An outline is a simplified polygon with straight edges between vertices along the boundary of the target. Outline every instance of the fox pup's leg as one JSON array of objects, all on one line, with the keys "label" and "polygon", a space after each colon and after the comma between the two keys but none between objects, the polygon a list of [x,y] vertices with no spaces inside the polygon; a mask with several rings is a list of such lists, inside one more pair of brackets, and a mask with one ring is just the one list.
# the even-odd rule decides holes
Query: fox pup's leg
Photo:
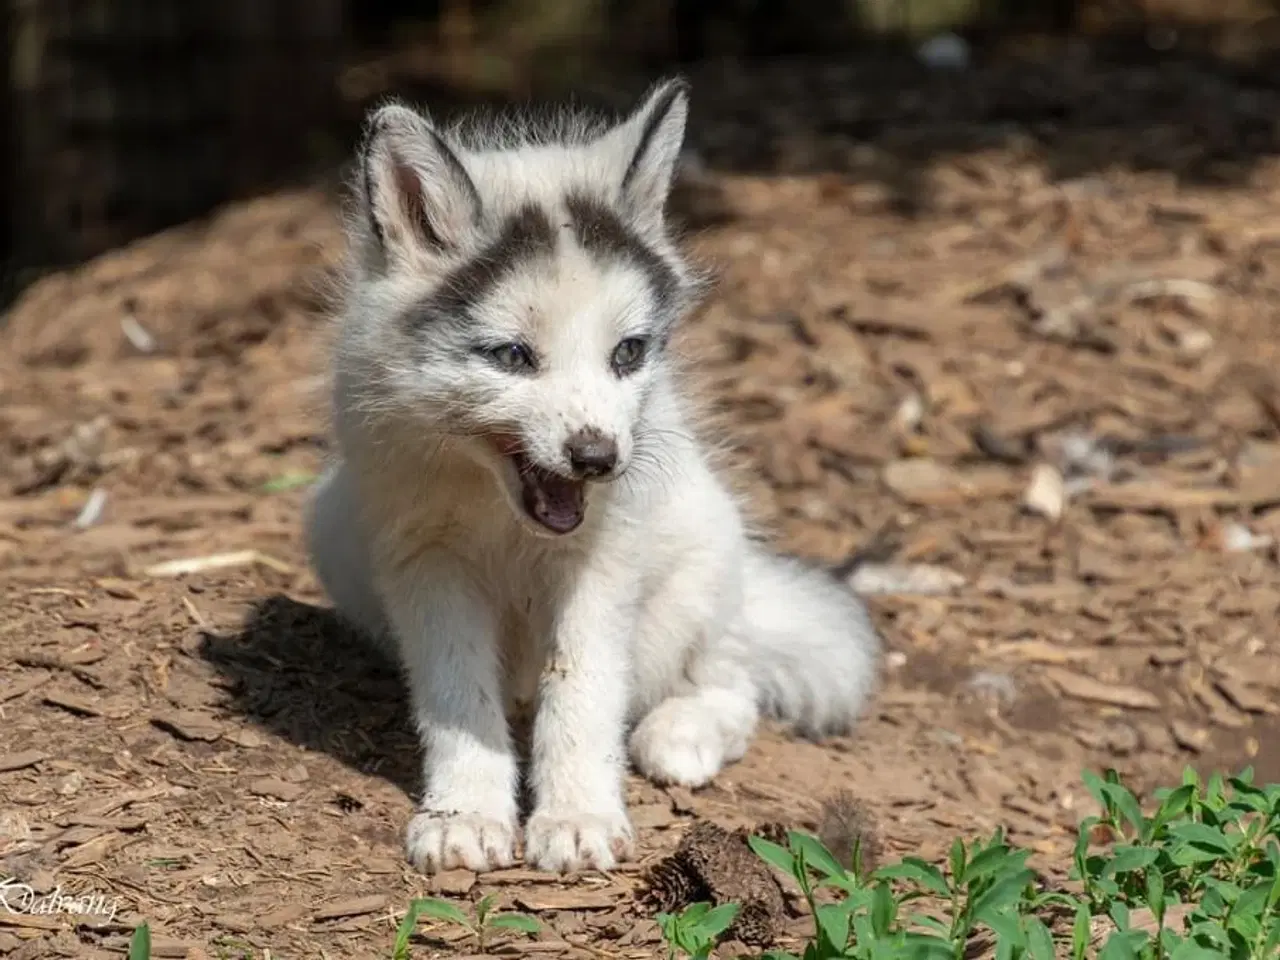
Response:
[{"label": "fox pup's leg", "polygon": [[358,512],[350,475],[343,465],[328,469],[316,484],[307,508],[306,525],[307,546],[313,568],[320,582],[341,616],[388,655],[394,657],[396,650],[371,575],[369,558],[358,524]]},{"label": "fox pup's leg", "polygon": [[382,580],[382,592],[407,673],[413,715],[424,751],[424,789],[421,803],[407,830],[406,845],[409,858],[417,868],[430,872],[462,866],[479,871],[512,864],[517,817],[518,768],[504,713],[497,643],[497,616],[485,597],[445,558],[433,558],[402,567]]},{"label": "fox pup's leg", "polygon": [[[662,586],[646,601],[637,639],[637,658],[673,664],[664,689],[643,699],[660,701],[641,718],[630,738],[630,755],[638,770],[653,781],[695,787],[709,782],[725,764],[736,761],[745,753],[758,722],[757,696],[751,675],[733,638],[741,608],[739,570],[732,556],[718,556],[708,551],[690,557],[667,577]],[[652,677],[649,683],[662,683],[663,677]]]},{"label": "fox pup's leg", "polygon": [[538,707],[534,723],[531,768],[535,805],[525,830],[525,860],[537,868],[565,872],[591,867],[607,869],[631,855],[633,833],[626,812],[623,788],[626,769],[625,734],[630,686],[633,585],[588,569],[573,585],[558,614],[550,656],[539,683]]}]

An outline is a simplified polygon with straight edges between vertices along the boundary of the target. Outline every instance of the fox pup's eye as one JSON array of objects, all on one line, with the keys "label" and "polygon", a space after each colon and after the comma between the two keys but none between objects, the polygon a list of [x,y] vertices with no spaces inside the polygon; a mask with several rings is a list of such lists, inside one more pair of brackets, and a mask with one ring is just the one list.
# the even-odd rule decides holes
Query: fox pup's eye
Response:
[{"label": "fox pup's eye", "polygon": [[513,342],[486,348],[482,351],[483,355],[495,365],[505,370],[516,372],[533,370],[535,364],[531,349],[524,344]]},{"label": "fox pup's eye", "polygon": [[621,341],[616,347],[611,358],[611,367],[617,376],[625,376],[635,372],[643,363],[648,352],[649,338],[645,337],[631,337]]}]

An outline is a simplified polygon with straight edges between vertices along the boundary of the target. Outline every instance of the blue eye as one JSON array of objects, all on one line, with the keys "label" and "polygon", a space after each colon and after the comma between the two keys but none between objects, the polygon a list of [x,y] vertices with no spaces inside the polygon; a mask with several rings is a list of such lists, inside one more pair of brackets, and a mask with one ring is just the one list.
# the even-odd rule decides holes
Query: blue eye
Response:
[{"label": "blue eye", "polygon": [[641,336],[626,338],[617,344],[611,358],[611,366],[616,375],[625,376],[633,373],[640,368],[647,356],[650,338]]},{"label": "blue eye", "polygon": [[513,342],[486,348],[482,350],[483,355],[496,366],[507,371],[518,372],[533,370],[535,366],[534,358],[529,347],[524,344]]}]

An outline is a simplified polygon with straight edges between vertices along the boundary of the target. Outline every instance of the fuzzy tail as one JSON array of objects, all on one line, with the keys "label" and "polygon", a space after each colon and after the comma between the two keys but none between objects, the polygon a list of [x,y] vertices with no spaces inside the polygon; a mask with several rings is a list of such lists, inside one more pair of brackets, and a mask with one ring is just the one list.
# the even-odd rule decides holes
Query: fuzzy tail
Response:
[{"label": "fuzzy tail", "polygon": [[744,615],[749,662],[763,713],[794,724],[800,733],[813,737],[846,731],[861,713],[876,681],[881,641],[862,602],[832,575],[796,560],[777,556],[754,546],[746,562]]}]

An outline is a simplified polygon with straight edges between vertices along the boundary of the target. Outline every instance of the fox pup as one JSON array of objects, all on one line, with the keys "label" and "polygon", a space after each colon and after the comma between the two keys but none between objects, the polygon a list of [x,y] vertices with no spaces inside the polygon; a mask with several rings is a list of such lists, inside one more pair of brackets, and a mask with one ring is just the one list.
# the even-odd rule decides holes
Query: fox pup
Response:
[{"label": "fox pup", "polygon": [[[668,232],[664,211],[682,145],[688,109],[687,85],[677,77],[658,84],[620,121],[568,109],[549,120],[499,116],[445,128],[400,103],[381,106],[368,119],[348,235],[349,261],[335,352],[333,408],[339,458],[320,480],[308,509],[308,546],[317,575],[341,614],[400,660],[424,754],[424,794],[406,833],[407,855],[420,870],[510,866],[521,838],[526,863],[550,871],[609,868],[633,850],[623,786],[628,760],[655,782],[697,787],[744,754],[762,713],[789,721],[806,736],[844,730],[856,719],[874,683],[880,643],[862,604],[828,573],[773,554],[749,537],[738,504],[695,435],[668,340],[705,285]],[[533,808],[519,836],[520,773],[510,723],[531,717],[528,778]]]}]

